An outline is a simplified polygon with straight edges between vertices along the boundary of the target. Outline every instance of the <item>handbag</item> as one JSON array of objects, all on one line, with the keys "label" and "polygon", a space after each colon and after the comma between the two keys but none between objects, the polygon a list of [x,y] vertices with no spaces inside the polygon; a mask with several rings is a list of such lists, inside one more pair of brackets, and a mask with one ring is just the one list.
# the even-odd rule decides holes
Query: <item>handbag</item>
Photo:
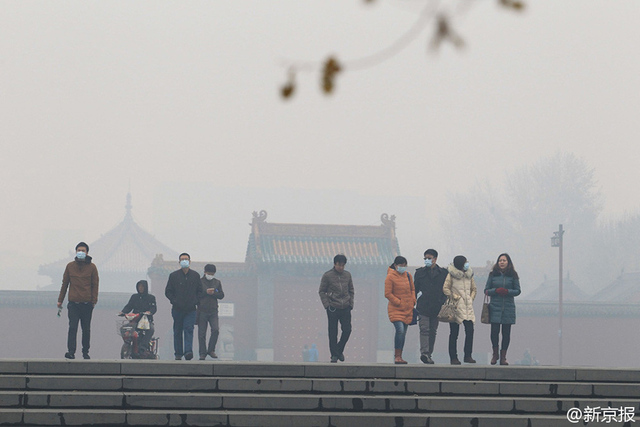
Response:
[{"label": "handbag", "polygon": [[442,306],[437,316],[439,321],[447,323],[451,323],[456,321],[457,303],[450,297],[448,297],[446,302]]},{"label": "handbag", "polygon": [[408,325],[416,325],[418,321],[418,317],[419,313],[417,309],[415,308],[413,308],[413,313],[411,323]]},{"label": "handbag", "polygon": [[481,323],[485,324],[489,324],[490,322],[490,309],[489,296],[485,294],[482,310],[481,317]]}]

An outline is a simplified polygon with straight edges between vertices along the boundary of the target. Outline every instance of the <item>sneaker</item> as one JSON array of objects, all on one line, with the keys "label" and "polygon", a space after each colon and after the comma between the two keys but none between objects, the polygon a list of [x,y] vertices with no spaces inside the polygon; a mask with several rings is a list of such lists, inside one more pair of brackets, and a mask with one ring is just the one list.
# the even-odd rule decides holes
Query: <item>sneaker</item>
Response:
[{"label": "sneaker", "polygon": [[182,356],[175,356],[175,360],[182,360]]},{"label": "sneaker", "polygon": [[67,359],[75,359],[75,355],[69,352],[68,352],[66,353],[65,353],[64,357]]},{"label": "sneaker", "polygon": [[215,352],[211,351],[213,352],[208,353],[211,358],[217,359],[218,357]]},{"label": "sneaker", "polygon": [[90,357],[88,353],[83,353],[83,359],[88,360],[90,359]]},{"label": "sneaker", "polygon": [[431,356],[427,354],[424,354],[420,356],[420,359],[423,363],[428,364],[434,364],[434,362],[431,357]]},{"label": "sneaker", "polygon": [[470,356],[465,356],[464,359],[463,359],[465,363],[476,363],[476,361]]},{"label": "sneaker", "polygon": [[461,363],[456,357],[455,359],[451,359],[451,365],[461,365]]},{"label": "sneaker", "polygon": [[337,357],[333,356],[332,355],[330,362],[331,363],[337,363],[338,359]]},{"label": "sneaker", "polygon": [[186,361],[187,360],[191,360],[193,358],[193,354],[192,352],[188,352],[184,355]]},{"label": "sneaker", "polygon": [[199,360],[201,360],[201,361],[206,359],[206,355],[200,355]]},{"label": "sneaker", "polygon": [[338,360],[342,362],[346,361],[345,360],[344,354],[342,353],[338,356]]}]

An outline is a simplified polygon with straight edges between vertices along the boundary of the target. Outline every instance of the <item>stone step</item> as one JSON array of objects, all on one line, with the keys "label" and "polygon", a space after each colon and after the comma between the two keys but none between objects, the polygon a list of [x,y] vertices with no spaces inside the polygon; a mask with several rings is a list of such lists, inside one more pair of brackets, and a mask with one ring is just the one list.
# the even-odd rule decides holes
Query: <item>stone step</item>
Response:
[{"label": "stone step", "polygon": [[512,413],[546,414],[551,415],[563,413],[574,407],[637,407],[637,400],[625,399],[592,399],[521,397],[449,396],[420,396],[376,395],[366,396],[355,394],[347,395],[281,394],[224,393],[114,392],[59,391],[55,392],[26,392],[0,391],[0,408],[57,408],[154,409],[161,411],[170,409],[201,410],[277,410],[288,411],[303,410],[307,411],[406,412]]},{"label": "stone step", "polygon": [[318,363],[281,363],[188,361],[118,360],[56,360],[35,359],[33,360],[11,360],[0,361],[0,374],[54,375],[144,375],[172,376],[221,377],[300,378],[335,378],[388,379],[407,380],[411,379],[454,380],[464,379],[469,380],[495,381],[582,382],[605,382],[636,383],[640,382],[640,370],[561,367],[533,367],[464,365],[460,366],[440,365],[409,365],[373,364],[359,365],[346,363],[342,364]]},{"label": "stone step", "polygon": [[285,379],[246,377],[166,377],[136,376],[26,375],[0,375],[0,390],[58,390],[117,391],[121,390],[160,391],[168,390],[175,391],[263,392],[372,393],[463,395],[525,396],[554,397],[593,397],[612,398],[621,397],[636,398],[640,397],[640,388],[636,384],[595,382],[591,383],[558,382],[507,381],[434,380],[348,379],[308,378],[289,378]]},{"label": "stone step", "polygon": [[411,414],[390,412],[384,413],[341,413],[297,411],[293,412],[265,411],[204,411],[192,410],[186,411],[98,410],[66,409],[62,411],[47,409],[10,409],[0,413],[2,425],[11,426],[37,425],[42,426],[56,426],[60,425],[73,426],[87,425],[98,426],[175,426],[187,425],[196,426],[272,427],[351,427],[356,426],[379,427],[470,427],[565,427],[569,424],[565,415],[556,415],[480,414],[474,415],[454,413],[424,414]]}]

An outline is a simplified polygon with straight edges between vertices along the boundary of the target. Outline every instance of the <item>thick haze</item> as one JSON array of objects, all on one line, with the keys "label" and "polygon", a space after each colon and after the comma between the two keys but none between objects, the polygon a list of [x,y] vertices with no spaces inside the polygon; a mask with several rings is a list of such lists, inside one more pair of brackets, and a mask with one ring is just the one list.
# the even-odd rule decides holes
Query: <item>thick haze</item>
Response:
[{"label": "thick haze", "polygon": [[[380,213],[396,214],[401,250],[416,265],[426,247],[444,248],[441,265],[453,257],[440,223],[447,214],[447,194],[467,191],[477,182],[499,183],[507,173],[560,151],[576,154],[592,167],[604,200],[604,220],[639,211],[640,109],[640,3],[636,1],[528,1],[524,15],[499,8],[496,1],[482,1],[452,22],[468,46],[460,53],[445,43],[438,54],[426,54],[431,28],[398,56],[376,68],[339,74],[334,97],[320,95],[317,74],[298,75],[298,91],[290,102],[282,102],[277,92],[286,75],[282,59],[319,60],[334,52],[340,61],[365,56],[392,42],[412,25],[423,1],[379,1],[368,7],[361,1],[258,0],[168,2],[0,1],[0,265],[1,289],[32,289],[49,283],[49,278],[36,275],[38,266],[67,256],[78,240],[94,241],[123,219],[126,193],[131,190],[136,222],[176,251],[190,251],[194,260],[243,261],[252,210],[266,209],[272,222],[379,224]],[[484,260],[471,260],[475,266],[498,255],[489,253]]]}]

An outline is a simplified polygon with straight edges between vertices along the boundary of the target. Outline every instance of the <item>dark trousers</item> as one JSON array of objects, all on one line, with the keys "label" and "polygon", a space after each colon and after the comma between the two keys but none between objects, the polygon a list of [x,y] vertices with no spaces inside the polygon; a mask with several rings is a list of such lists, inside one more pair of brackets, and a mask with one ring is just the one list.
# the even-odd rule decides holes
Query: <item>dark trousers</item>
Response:
[{"label": "dark trousers", "polygon": [[[351,321],[351,308],[340,309],[334,308],[329,307],[327,310],[328,322],[328,331],[330,352],[332,357],[339,357],[344,351],[345,346],[350,336],[352,330]],[[341,336],[339,342],[337,338],[338,330],[338,322],[340,322],[341,328]]]},{"label": "dark trousers", "polygon": [[427,355],[431,356],[433,353],[439,322],[437,316],[432,317],[428,317],[423,315],[419,315],[420,343],[420,351],[421,355]]},{"label": "dark trousers", "polygon": [[69,325],[67,347],[70,354],[75,354],[77,345],[77,339],[78,323],[80,323],[82,330],[82,350],[83,354],[88,354],[90,347],[90,326],[93,308],[93,303],[85,303],[69,302],[67,307],[68,311]]},{"label": "dark trousers", "polygon": [[[473,322],[468,320],[464,320],[463,323],[465,331],[464,354],[465,357],[471,357],[472,353],[473,344],[474,326]],[[458,323],[452,322],[450,324],[449,347],[449,354],[451,359],[457,359],[457,339],[459,334],[460,326]]]},{"label": "dark trousers", "polygon": [[502,345],[501,349],[506,351],[508,349],[510,342],[511,324],[507,324],[491,323],[491,339],[492,347],[498,347],[500,327],[502,326]]},{"label": "dark trousers", "polygon": [[[198,312],[197,317],[198,332],[199,354],[201,357],[215,352],[215,349],[219,335],[219,323],[218,312],[217,311],[210,313],[202,312]],[[206,336],[208,325],[212,329],[208,346],[207,347]]]},{"label": "dark trousers", "polygon": [[181,357],[188,353],[192,353],[193,337],[193,333],[196,317],[196,311],[186,312],[172,308],[173,325],[174,339],[174,353],[176,357]]},{"label": "dark trousers", "polygon": [[141,354],[146,351],[149,351],[149,345],[152,338],[155,330],[153,322],[149,322],[150,329],[146,330],[137,329],[139,337],[138,344],[138,353]]}]

